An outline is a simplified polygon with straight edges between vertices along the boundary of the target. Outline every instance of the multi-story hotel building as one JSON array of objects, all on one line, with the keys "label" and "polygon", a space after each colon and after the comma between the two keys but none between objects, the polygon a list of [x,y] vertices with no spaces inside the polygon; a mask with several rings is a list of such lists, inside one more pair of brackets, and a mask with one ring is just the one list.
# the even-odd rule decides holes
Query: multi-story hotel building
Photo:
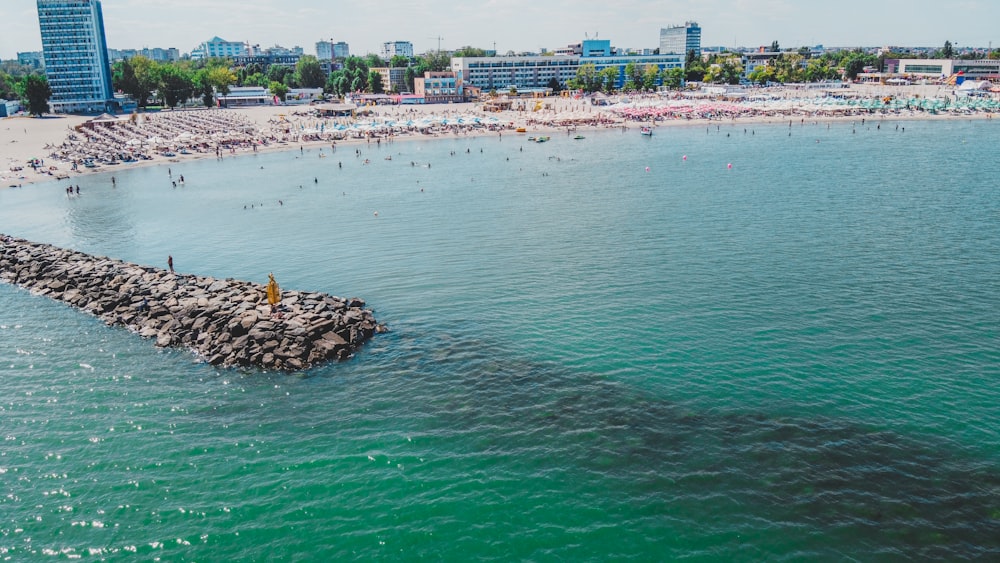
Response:
[{"label": "multi-story hotel building", "polygon": [[696,22],[685,22],[685,25],[670,26],[666,28],[661,28],[660,33],[660,54],[685,54],[691,50],[700,55],[701,43],[701,29]]},{"label": "multi-story hotel building", "polygon": [[321,40],[316,42],[315,45],[317,59],[322,60],[331,60],[334,58],[333,53],[333,42]]},{"label": "multi-story hotel building", "polygon": [[350,56],[349,44],[345,42],[341,41],[333,44],[333,58],[338,59],[344,59]]},{"label": "multi-story hotel building", "polygon": [[218,57],[230,57],[245,56],[249,54],[246,43],[227,41],[217,36],[200,44],[190,52],[191,58],[197,60]]},{"label": "multi-story hotel building", "polygon": [[50,103],[53,112],[92,112],[113,110],[115,104],[100,0],[36,0],[45,64],[45,71],[52,93]]},{"label": "multi-story hotel building", "polygon": [[349,47],[347,43],[342,41],[335,43],[332,41],[319,41],[315,43],[316,47],[317,57],[320,61],[324,60],[343,59],[349,57]]},{"label": "multi-story hotel building", "polygon": [[425,103],[439,103],[460,102],[464,101],[462,85],[453,72],[432,72],[428,71],[422,76],[414,78],[414,94],[423,98]]},{"label": "multi-story hotel building", "polygon": [[618,71],[614,88],[622,88],[627,79],[625,69],[628,64],[633,63],[643,69],[652,64],[661,70],[684,67],[684,54],[640,55],[611,56],[610,42],[605,40],[589,40],[584,42],[579,55],[493,57],[453,57],[451,62],[456,78],[463,84],[487,90],[506,90],[510,88],[545,88],[554,79],[563,87],[567,86],[567,81],[575,77],[582,64],[593,64],[597,72],[612,66]]},{"label": "multi-story hotel building", "polygon": [[393,41],[383,43],[380,54],[381,58],[387,61],[397,55],[412,58],[414,55],[413,46],[411,42],[407,41]]},{"label": "multi-story hotel building", "polygon": [[369,70],[376,72],[380,75],[383,89],[384,92],[404,92],[407,88],[405,77],[405,68],[374,67]]}]

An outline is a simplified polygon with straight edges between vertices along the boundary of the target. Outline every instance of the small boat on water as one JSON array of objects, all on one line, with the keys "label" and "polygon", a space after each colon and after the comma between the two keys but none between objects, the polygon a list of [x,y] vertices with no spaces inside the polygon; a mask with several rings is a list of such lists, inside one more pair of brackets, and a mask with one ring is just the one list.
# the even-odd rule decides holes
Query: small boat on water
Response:
[{"label": "small boat on water", "polygon": [[518,127],[515,131],[518,133],[524,133],[526,132],[526,128],[522,127]]},{"label": "small boat on water", "polygon": [[577,135],[572,138],[575,140],[581,140],[586,138],[582,135],[578,135],[580,134]]},{"label": "small boat on water", "polygon": [[550,140],[550,137],[548,136],[541,136],[536,139],[536,142],[541,143],[546,142]]},{"label": "small boat on water", "polygon": [[653,132],[651,128],[647,127],[642,127],[640,131],[640,134],[646,136],[652,136]]}]

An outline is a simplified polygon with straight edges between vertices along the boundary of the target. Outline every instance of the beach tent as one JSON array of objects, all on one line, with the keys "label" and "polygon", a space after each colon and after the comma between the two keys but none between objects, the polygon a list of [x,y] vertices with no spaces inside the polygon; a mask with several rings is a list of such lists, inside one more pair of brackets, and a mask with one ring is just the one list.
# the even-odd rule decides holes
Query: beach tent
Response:
[{"label": "beach tent", "polygon": [[962,84],[958,86],[957,90],[959,91],[988,90],[991,88],[991,83],[985,80],[981,81],[966,80]]}]

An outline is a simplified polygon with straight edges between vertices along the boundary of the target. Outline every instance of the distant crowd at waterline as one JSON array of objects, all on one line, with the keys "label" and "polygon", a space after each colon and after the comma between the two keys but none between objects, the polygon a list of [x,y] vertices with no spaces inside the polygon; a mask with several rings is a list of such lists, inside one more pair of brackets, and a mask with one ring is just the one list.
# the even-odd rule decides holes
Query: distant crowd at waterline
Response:
[{"label": "distant crowd at waterline", "polygon": [[554,98],[520,101],[501,111],[487,111],[487,105],[476,103],[410,107],[382,106],[357,108],[352,116],[324,117],[312,106],[167,111],[89,119],[63,131],[63,139],[45,142],[42,154],[49,158],[45,167],[35,158],[31,176],[24,173],[25,162],[8,159],[10,171],[1,175],[4,186],[41,180],[46,176],[60,178],[105,167],[229,155],[247,152],[288,149],[300,144],[330,144],[370,140],[468,135],[498,135],[525,130],[542,131],[655,126],[722,120],[768,121],[786,119],[900,119],[977,117],[990,119],[1000,108],[1000,100],[994,97],[953,98],[945,94],[924,96],[874,89],[859,95],[787,95],[763,98],[727,99],[721,97],[644,95],[602,99],[599,106],[592,99]]}]

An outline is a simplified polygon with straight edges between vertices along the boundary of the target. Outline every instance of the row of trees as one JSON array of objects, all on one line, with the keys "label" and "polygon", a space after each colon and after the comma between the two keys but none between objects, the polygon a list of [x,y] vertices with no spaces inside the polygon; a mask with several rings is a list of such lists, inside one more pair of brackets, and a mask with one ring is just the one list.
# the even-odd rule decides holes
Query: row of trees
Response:
[{"label": "row of trees", "polygon": [[307,55],[300,58],[295,68],[277,65],[271,65],[265,74],[259,64],[252,64],[233,70],[229,59],[211,59],[204,61],[157,62],[141,56],[115,62],[112,68],[112,80],[114,88],[133,97],[140,107],[146,107],[150,102],[159,103],[173,108],[191,98],[200,97],[206,106],[213,105],[215,91],[226,96],[233,85],[266,87],[279,98],[283,98],[289,89],[295,87],[316,88],[325,86],[327,77],[316,57]]},{"label": "row of trees", "polygon": [[[745,78],[751,82],[761,84],[772,82],[790,83],[799,82],[813,82],[836,79],[842,76],[852,80],[867,67],[881,68],[885,58],[867,54],[859,50],[830,53],[807,60],[808,50],[783,52],[767,64],[758,65]],[[659,83],[670,89],[680,89],[686,81],[723,84],[739,84],[744,78],[744,68],[739,55],[726,53],[711,56],[704,60],[692,51],[686,55],[685,68],[666,69],[661,71],[654,65],[641,66],[631,62],[625,66],[623,91],[654,90]],[[619,69],[611,67],[598,71],[594,65],[588,63],[580,66],[576,76],[566,83],[569,88],[582,90],[586,92],[612,92],[619,76]],[[558,83],[553,80],[549,85],[558,91]],[[777,51],[777,41],[771,47]]]},{"label": "row of trees", "polygon": [[3,68],[0,68],[0,100],[19,99],[31,115],[41,115],[50,111],[48,101],[52,94],[51,89],[46,77],[38,71],[22,65],[4,63]]},{"label": "row of trees", "polygon": [[[214,93],[228,94],[233,85],[265,87],[281,99],[292,88],[323,88],[326,93],[339,97],[352,92],[383,93],[385,88],[380,74],[372,69],[379,67],[404,68],[405,88],[414,91],[414,79],[428,71],[442,71],[450,68],[450,57],[480,57],[488,55],[485,50],[466,46],[449,55],[439,52],[425,54],[412,60],[402,56],[393,56],[388,62],[373,54],[345,58],[341,68],[327,76],[316,56],[302,55],[295,67],[272,65],[265,70],[261,65],[253,64],[233,69],[230,59],[212,59],[200,61],[157,62],[141,56],[115,62],[112,68],[113,88],[133,97],[141,108],[152,102],[174,107],[198,96],[206,106],[214,105]],[[811,59],[808,48],[781,52],[779,42],[773,41],[771,51],[781,53],[767,64],[758,65],[745,77],[753,83],[782,82],[810,82],[840,78],[853,79],[867,67],[883,70],[887,58],[912,58],[919,55],[905,52],[890,52],[877,56],[858,50],[833,52]],[[625,68],[624,91],[653,90],[660,83],[670,89],[680,89],[686,81],[737,84],[743,79],[744,71],[739,55],[724,53],[702,59],[694,50],[686,54],[685,68],[660,71],[655,65],[628,64]],[[6,60],[0,67],[0,99],[20,98],[34,115],[46,112],[51,91],[44,76],[37,71]],[[566,86],[591,92],[614,90],[620,71],[608,67],[598,72],[594,64],[583,64]],[[933,53],[932,57],[951,58],[955,56],[951,41],[946,41],[943,48]],[[1000,50],[992,50],[985,55],[991,59],[1000,59]],[[548,85],[558,92],[562,85],[553,78]],[[964,54],[965,57],[981,58],[985,53]]]},{"label": "row of trees", "polygon": [[380,67],[405,68],[404,79],[406,90],[410,92],[414,91],[414,79],[429,71],[442,71],[450,68],[450,55],[442,53],[430,53],[411,60],[401,56],[394,56],[387,64],[374,54],[363,57],[350,56],[343,61],[342,68],[331,73],[324,86],[324,92],[340,98],[349,92],[366,92],[379,94],[386,92],[386,85],[383,84],[381,75],[372,69]]},{"label": "row of trees", "polygon": [[339,97],[353,91],[383,93],[384,87],[380,74],[371,69],[379,67],[405,68],[406,87],[412,92],[414,78],[428,71],[444,70],[450,67],[450,56],[439,53],[417,57],[414,61],[398,55],[386,61],[375,55],[347,57],[340,68],[327,76],[319,60],[311,55],[302,55],[294,68],[281,65],[271,65],[266,69],[255,63],[233,69],[230,59],[212,59],[200,61],[157,62],[141,56],[115,62],[112,68],[113,89],[131,95],[141,108],[153,103],[174,107],[193,97],[201,97],[206,106],[214,104],[213,92],[228,94],[232,86],[254,86],[266,88],[281,99],[292,88],[323,88],[326,93]]},{"label": "row of trees", "polygon": [[201,97],[205,106],[212,106],[214,102],[214,91],[227,94],[231,85],[236,84],[236,75],[229,68],[225,60],[215,59],[203,62],[182,61],[175,63],[161,63],[142,56],[135,57],[115,62],[112,66],[112,80],[113,88],[133,97],[139,107],[145,107],[152,101],[172,108],[196,96]]}]

